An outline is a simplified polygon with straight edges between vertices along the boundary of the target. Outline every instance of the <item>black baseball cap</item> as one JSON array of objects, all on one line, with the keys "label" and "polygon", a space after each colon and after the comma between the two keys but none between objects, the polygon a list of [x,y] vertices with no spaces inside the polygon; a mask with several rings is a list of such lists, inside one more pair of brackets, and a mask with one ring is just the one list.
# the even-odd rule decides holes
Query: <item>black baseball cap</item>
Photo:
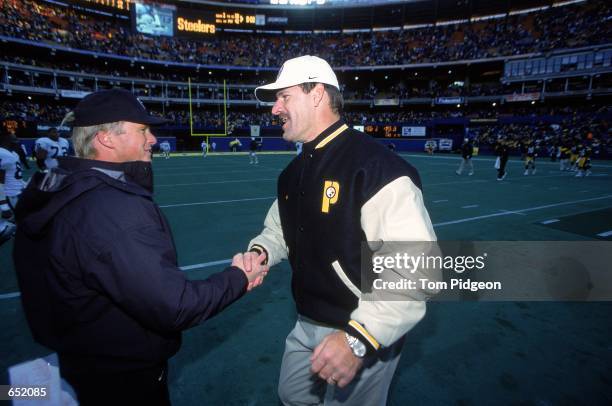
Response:
[{"label": "black baseball cap", "polygon": [[141,124],[154,125],[167,123],[169,120],[149,115],[141,101],[129,91],[121,88],[108,89],[92,93],[88,95],[79,102],[74,110],[75,117],[72,126],[79,127],[84,127],[116,122],[125,121]]}]

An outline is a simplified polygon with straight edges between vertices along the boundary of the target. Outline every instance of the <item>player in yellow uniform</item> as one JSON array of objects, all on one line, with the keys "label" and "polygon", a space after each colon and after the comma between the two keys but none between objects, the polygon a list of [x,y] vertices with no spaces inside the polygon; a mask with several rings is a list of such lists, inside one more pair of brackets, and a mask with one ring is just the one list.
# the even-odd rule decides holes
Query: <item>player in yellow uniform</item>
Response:
[{"label": "player in yellow uniform", "polygon": [[525,158],[525,170],[524,174],[525,176],[529,175],[531,169],[531,175],[535,175],[536,171],[535,163],[535,159],[537,155],[535,146],[531,141],[526,145]]}]

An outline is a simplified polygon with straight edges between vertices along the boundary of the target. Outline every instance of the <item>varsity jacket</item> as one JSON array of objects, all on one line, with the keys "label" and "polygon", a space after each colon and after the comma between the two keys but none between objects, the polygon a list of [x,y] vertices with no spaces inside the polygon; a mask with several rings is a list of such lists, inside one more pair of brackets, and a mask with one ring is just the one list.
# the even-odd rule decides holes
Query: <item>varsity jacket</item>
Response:
[{"label": "varsity jacket", "polygon": [[430,219],[423,202],[420,179],[416,169],[401,158],[363,133],[349,128],[341,119],[321,133],[315,140],[304,144],[302,154],[293,159],[278,178],[277,197],[266,217],[262,233],[250,242],[249,249],[266,252],[270,266],[288,258],[292,268],[292,290],[298,313],[318,322],[346,331],[359,338],[372,352],[395,343],[425,315],[425,294],[414,297],[404,297],[399,300],[365,300],[362,294],[361,255],[362,242],[435,241],[436,237]]}]

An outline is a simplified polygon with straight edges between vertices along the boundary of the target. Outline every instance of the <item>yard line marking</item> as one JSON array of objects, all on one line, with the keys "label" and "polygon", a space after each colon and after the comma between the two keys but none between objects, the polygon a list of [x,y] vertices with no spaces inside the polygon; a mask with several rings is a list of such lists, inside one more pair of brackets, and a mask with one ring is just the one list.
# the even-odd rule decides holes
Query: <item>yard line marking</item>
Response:
[{"label": "yard line marking", "polygon": [[597,236],[603,237],[607,237],[612,236],[612,230],[608,231],[597,234]]},{"label": "yard line marking", "polygon": [[231,257],[230,259],[226,259],[208,262],[197,264],[180,267],[181,271],[188,271],[190,270],[204,268],[217,265],[227,264],[231,264],[232,260]]},{"label": "yard line marking", "polygon": [[249,179],[237,180],[219,181],[205,182],[187,183],[167,184],[155,185],[155,187],[162,187],[185,186],[201,185],[214,184],[237,183],[245,183],[277,180],[277,178],[265,178],[263,179]]},{"label": "yard line marking", "polygon": [[[595,198],[594,198],[571,201],[539,206],[532,207],[518,210],[514,210],[515,213],[522,213],[544,209],[549,208],[556,207],[573,204],[586,202],[612,198],[612,195],[607,195]],[[502,212],[500,213],[494,213],[486,215],[478,216],[455,220],[433,224],[435,228],[438,227],[474,221],[489,218],[503,216],[511,214],[510,212]]]},{"label": "yard line marking", "polygon": [[231,203],[237,202],[254,201],[262,200],[275,199],[277,196],[273,196],[269,197],[251,198],[243,199],[225,200],[204,202],[186,203],[179,204],[161,205],[158,207],[162,208],[183,207],[187,206],[208,205],[216,204]]},{"label": "yard line marking", "polygon": [[472,205],[468,205],[460,207],[463,209],[474,208],[479,207],[479,205],[478,204],[474,204]]},{"label": "yard line marking", "polygon": [[561,221],[558,219],[551,219],[549,220],[548,220],[540,222],[540,224],[544,224],[543,225],[555,223]]},{"label": "yard line marking", "polygon": [[[205,268],[218,265],[231,264],[233,258],[228,258],[230,259],[226,259],[220,260],[207,262],[179,267],[183,271],[189,271],[191,270]],[[12,299],[15,298],[20,297],[20,292],[12,292],[5,294],[0,294],[0,300]]]},{"label": "yard line marking", "polygon": [[517,212],[515,211],[508,210],[502,209],[497,210],[500,212],[511,214],[514,214],[524,216],[526,216],[526,214]]},{"label": "yard line marking", "polygon": [[442,200],[437,200],[433,201],[433,203],[448,202],[448,199],[440,199]]},{"label": "yard line marking", "polygon": [[442,185],[457,184],[479,183],[486,183],[489,181],[480,179],[481,180],[461,181],[446,182],[436,183],[425,183],[423,186],[425,187]]},{"label": "yard line marking", "polygon": [[[168,174],[169,173],[156,174],[155,177],[168,176],[174,176],[197,175],[221,174],[234,173],[245,173],[243,172],[251,173],[255,172],[251,169],[252,170],[244,170],[222,171],[212,171],[204,170],[197,172],[178,173],[174,173]],[[276,171],[280,172],[283,169],[272,168],[266,169],[268,168],[263,168],[259,171]]]}]

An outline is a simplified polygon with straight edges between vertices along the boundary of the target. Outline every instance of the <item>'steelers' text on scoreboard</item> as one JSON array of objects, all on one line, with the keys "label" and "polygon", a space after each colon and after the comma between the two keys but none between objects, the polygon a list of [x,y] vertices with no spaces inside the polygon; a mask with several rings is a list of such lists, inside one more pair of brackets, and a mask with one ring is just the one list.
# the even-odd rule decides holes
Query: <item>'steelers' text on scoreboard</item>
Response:
[{"label": "'steelers' text on scoreboard", "polygon": [[215,34],[216,30],[216,26],[213,24],[202,22],[202,19],[193,20],[189,20],[183,17],[177,17],[177,30],[182,31],[196,33]]}]

